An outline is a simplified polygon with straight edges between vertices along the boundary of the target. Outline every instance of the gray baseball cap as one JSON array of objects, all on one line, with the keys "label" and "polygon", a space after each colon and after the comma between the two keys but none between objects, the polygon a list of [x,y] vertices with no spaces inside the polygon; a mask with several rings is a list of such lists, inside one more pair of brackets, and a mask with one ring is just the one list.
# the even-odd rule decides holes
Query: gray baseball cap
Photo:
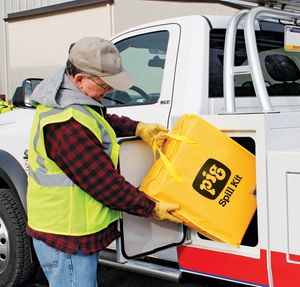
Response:
[{"label": "gray baseball cap", "polygon": [[129,88],[134,85],[135,79],[123,68],[121,58],[119,53],[115,45],[111,42],[102,38],[98,37],[86,37],[76,42],[71,48],[69,52],[69,59],[73,64],[76,67],[83,72],[99,77],[110,86],[118,90],[125,90]]}]

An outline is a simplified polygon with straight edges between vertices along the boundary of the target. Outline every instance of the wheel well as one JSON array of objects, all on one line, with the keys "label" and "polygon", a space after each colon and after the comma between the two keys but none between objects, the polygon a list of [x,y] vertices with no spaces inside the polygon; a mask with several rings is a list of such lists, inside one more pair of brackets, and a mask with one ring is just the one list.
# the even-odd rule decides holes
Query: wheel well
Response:
[{"label": "wheel well", "polygon": [[26,234],[27,214],[26,196],[27,190],[27,175],[25,171],[18,161],[10,154],[0,149],[0,190],[5,190],[6,194],[5,199],[11,204],[10,207],[14,206],[15,213],[10,212],[18,217],[10,218],[14,223],[14,227],[18,220],[19,226],[16,227],[15,231],[17,235],[18,243],[17,245],[18,249],[18,263],[17,273],[19,277],[14,277],[17,281],[12,285],[17,286],[22,286],[32,280],[36,273],[39,265],[32,243],[32,239]]},{"label": "wheel well", "polygon": [[27,209],[26,201],[27,185],[27,175],[23,168],[20,164],[12,155],[5,151],[0,150],[0,188],[10,188],[14,194],[15,197],[19,199],[23,206],[26,215]]},{"label": "wheel well", "polygon": [[6,181],[2,178],[0,178],[0,189],[5,189],[9,188],[9,186]]}]

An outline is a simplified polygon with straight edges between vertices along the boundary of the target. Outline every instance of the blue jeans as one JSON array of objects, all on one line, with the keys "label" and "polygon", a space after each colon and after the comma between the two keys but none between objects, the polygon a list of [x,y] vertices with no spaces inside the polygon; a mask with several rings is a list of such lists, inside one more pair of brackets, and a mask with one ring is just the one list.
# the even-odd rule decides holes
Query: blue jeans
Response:
[{"label": "blue jeans", "polygon": [[34,247],[40,263],[46,276],[49,283],[49,287],[96,287],[98,286],[97,281],[97,267],[99,255],[98,253],[86,256],[80,248],[76,255],[68,254],[57,250],[47,245],[43,242],[39,240],[33,239]]}]

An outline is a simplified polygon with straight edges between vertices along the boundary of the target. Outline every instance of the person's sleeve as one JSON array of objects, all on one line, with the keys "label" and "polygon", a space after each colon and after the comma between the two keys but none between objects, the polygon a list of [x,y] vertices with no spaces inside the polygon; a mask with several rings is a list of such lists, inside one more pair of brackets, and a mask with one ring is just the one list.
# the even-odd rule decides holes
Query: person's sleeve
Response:
[{"label": "person's sleeve", "polygon": [[120,117],[114,114],[107,114],[106,113],[105,118],[107,121],[115,131],[117,137],[134,136],[137,125],[139,122],[140,121],[135,121],[129,118],[124,116]]},{"label": "person's sleeve", "polygon": [[108,154],[103,151],[103,147],[95,136],[90,130],[73,120],[63,124],[51,124],[45,131],[45,143],[48,156],[53,160],[72,181],[96,200],[113,209],[127,212],[134,215],[138,215],[144,217],[150,217],[155,207],[155,202],[150,199],[142,192],[138,190],[124,179],[115,168]]}]

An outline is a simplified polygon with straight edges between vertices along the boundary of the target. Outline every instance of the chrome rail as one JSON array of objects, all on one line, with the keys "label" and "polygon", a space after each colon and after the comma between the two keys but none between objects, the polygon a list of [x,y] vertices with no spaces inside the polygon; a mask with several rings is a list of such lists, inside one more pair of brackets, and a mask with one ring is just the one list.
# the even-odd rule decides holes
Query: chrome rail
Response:
[{"label": "chrome rail", "polygon": [[[242,68],[240,67],[234,67],[235,52],[236,34],[239,23],[243,20],[245,16],[248,12],[248,10],[239,10],[235,15],[231,17],[227,27],[226,34],[224,50],[224,55],[223,78],[223,87],[225,103],[225,109],[226,113],[236,113],[235,100],[234,76],[241,73],[243,71],[237,71],[236,68]],[[245,72],[249,72],[249,71],[246,66],[247,71]]]},{"label": "chrome rail", "polygon": [[[224,65],[223,70],[225,107],[225,113],[236,113],[234,83],[234,76],[241,74],[251,74],[252,79],[256,95],[259,101],[262,113],[273,113],[274,111],[271,104],[264,80],[258,54],[255,33],[255,20],[259,18],[268,19],[278,19],[290,21],[294,21],[300,19],[300,14],[298,13],[263,7],[257,7],[250,10],[251,11],[243,10],[239,11],[233,16],[228,25],[226,34],[224,52]],[[246,49],[248,60],[248,66],[244,66],[234,67],[234,61],[235,49],[231,47],[235,47],[236,33],[239,23],[244,19],[244,30]]]}]

